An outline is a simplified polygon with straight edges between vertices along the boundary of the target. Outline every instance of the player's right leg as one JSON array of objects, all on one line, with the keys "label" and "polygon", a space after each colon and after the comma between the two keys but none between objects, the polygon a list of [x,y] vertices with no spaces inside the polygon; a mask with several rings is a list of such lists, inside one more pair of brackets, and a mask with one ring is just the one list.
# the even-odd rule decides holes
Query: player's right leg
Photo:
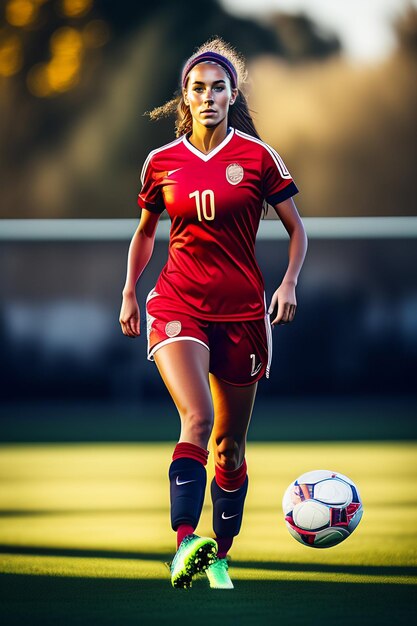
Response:
[{"label": "player's right leg", "polygon": [[171,504],[171,526],[177,533],[177,552],[171,564],[171,579],[174,587],[190,587],[194,574],[204,570],[213,562],[217,552],[217,545],[213,538],[197,536],[194,532],[200,517],[204,499],[206,484],[207,447],[213,424],[213,407],[208,379],[209,361],[209,350],[204,344],[191,340],[170,341],[154,351],[154,359],[163,380],[178,410],[181,421],[181,432],[178,444],[175,447],[169,472]]}]

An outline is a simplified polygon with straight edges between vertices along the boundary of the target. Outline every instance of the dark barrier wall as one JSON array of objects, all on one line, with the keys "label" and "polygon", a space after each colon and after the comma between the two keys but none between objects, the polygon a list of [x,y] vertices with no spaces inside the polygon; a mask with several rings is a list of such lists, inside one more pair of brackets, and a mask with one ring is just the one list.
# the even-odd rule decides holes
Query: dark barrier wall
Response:
[{"label": "dark barrier wall", "polygon": [[[156,241],[154,255],[140,284],[139,297],[142,313],[142,337],[133,341],[121,335],[118,319],[128,246],[128,241],[115,242],[4,242],[0,243],[1,283],[0,334],[2,379],[1,396],[5,402],[40,400],[146,401],[161,396],[163,387],[154,364],[146,361],[146,326],[144,318],[144,302],[166,258],[167,241]],[[312,395],[339,396],[416,394],[415,375],[417,368],[417,248],[415,239],[349,240],[310,239],[309,249],[297,291],[298,307],[295,322],[273,330],[274,351],[270,381],[261,381],[263,397]],[[286,267],[288,241],[264,241],[258,243],[258,259],[265,276],[268,299],[279,283]]]}]

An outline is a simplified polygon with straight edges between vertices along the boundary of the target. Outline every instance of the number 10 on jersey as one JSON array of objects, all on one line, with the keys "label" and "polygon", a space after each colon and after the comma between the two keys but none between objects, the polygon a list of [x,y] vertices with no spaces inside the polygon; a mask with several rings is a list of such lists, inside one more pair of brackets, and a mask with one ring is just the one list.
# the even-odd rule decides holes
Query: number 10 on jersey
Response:
[{"label": "number 10 on jersey", "polygon": [[215,208],[214,193],[212,189],[207,189],[201,192],[197,190],[189,194],[189,198],[195,198],[196,208],[198,219],[200,221],[205,220],[209,221],[214,220],[215,216]]}]

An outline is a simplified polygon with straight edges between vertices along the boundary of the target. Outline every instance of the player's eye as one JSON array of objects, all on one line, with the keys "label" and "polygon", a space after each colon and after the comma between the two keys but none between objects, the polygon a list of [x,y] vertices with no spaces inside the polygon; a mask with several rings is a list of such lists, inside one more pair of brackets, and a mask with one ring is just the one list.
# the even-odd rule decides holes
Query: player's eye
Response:
[{"label": "player's eye", "polygon": [[224,85],[217,85],[219,86],[215,86],[214,89],[215,91],[219,91],[220,92],[224,90],[225,89]]},{"label": "player's eye", "polygon": [[201,87],[194,87],[194,89],[192,89],[198,93],[201,93],[203,90],[203,88]]}]

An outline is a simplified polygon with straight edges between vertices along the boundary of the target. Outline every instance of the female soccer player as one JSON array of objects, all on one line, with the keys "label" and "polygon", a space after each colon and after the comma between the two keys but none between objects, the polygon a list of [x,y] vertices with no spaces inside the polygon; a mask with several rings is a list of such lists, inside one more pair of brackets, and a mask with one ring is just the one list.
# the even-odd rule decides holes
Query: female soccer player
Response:
[{"label": "female soccer player", "polygon": [[[169,470],[172,529],[177,532],[177,550],[171,565],[171,582],[174,587],[191,587],[193,575],[205,570],[212,588],[233,588],[227,569],[226,556],[241,526],[248,481],[245,453],[246,437],[259,378],[269,375],[271,356],[271,325],[286,324],[294,319],[296,304],[295,288],[307,249],[306,233],[292,197],[298,190],[281,157],[257,135],[241,86],[246,78],[244,61],[240,54],[218,37],[207,42],[185,63],[182,71],[180,96],[150,113],[154,119],[177,109],[176,140],[152,151],[143,165],[138,203],[142,210],[140,222],[130,244],[120,320],[123,333],[131,338],[140,335],[140,316],[136,294],[136,284],[151,257],[156,229],[161,213],[166,209],[171,220],[168,260],[147,299],[148,359],[154,361],[179,413],[181,430]],[[273,294],[267,312],[263,278],[255,258],[256,233],[266,203],[273,206],[290,237],[288,267],[280,285]],[[211,485],[215,539],[195,534],[205,495],[209,437],[212,441],[216,474]],[[277,304],[277,313],[271,322],[270,316]]]}]

